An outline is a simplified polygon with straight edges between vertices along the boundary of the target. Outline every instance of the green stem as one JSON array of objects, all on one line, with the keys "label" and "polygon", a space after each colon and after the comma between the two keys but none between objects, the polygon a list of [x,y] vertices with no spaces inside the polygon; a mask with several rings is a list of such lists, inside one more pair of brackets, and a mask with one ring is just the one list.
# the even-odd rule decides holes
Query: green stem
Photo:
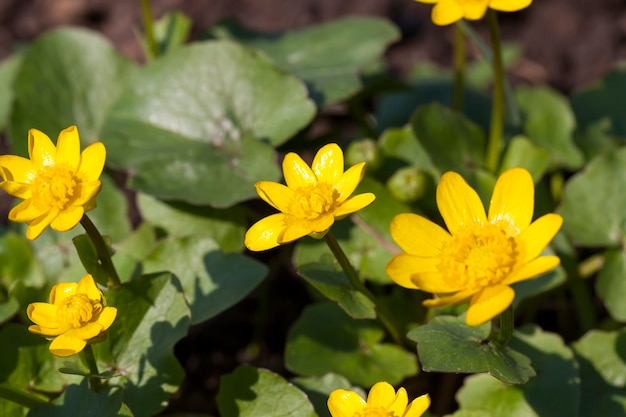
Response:
[{"label": "green stem", "polygon": [[463,107],[464,93],[464,76],[466,60],[466,37],[461,27],[455,24],[455,32],[454,53],[453,57],[455,78],[454,79],[454,85],[453,108],[458,111],[461,111]]},{"label": "green stem", "polygon": [[85,213],[80,222],[94,245],[98,254],[99,259],[103,267],[107,271],[108,279],[108,286],[111,288],[115,288],[120,286],[121,282],[114,265],[113,264],[109,250],[102,236],[94,224]]},{"label": "green stem", "polygon": [[153,58],[157,58],[159,55],[159,48],[156,41],[154,33],[152,12],[151,9],[150,0],[141,0],[142,13],[143,17],[144,29],[145,34],[148,44],[149,50]]},{"label": "green stem", "polygon": [[340,265],[345,274],[354,288],[366,296],[369,300],[373,302],[376,307],[377,317],[381,323],[387,330],[391,336],[398,345],[403,345],[401,334],[391,315],[381,302],[377,302],[376,298],[360,279],[356,271],[339,245],[333,234],[329,231],[324,238],[328,246]]},{"label": "green stem", "polygon": [[487,12],[487,17],[493,53],[493,68],[494,72],[493,93],[491,121],[486,157],[486,168],[491,172],[495,173],[497,169],[499,160],[504,122],[504,73],[499,30],[496,12],[490,9]]},{"label": "green stem", "polygon": [[38,405],[47,403],[46,401],[39,397],[33,394],[25,392],[5,383],[0,383],[0,398],[7,400],[20,405],[27,408],[32,408]]},{"label": "green stem", "polygon": [[102,383],[98,376],[99,376],[99,372],[94,354],[91,345],[87,344],[83,350],[83,356],[88,366],[90,373],[89,381],[92,389],[97,392],[102,388]]},{"label": "green stem", "polygon": [[[504,311],[499,315],[499,326],[497,327],[494,325],[491,333],[489,337],[489,340],[501,346],[506,346],[510,340],[513,334],[514,326],[514,314],[512,304]],[[493,330],[497,328],[497,330]]]},{"label": "green stem", "polygon": [[550,188],[551,194],[553,201],[557,204],[560,202],[562,195],[564,184],[564,180],[562,171],[555,171],[550,178]]}]

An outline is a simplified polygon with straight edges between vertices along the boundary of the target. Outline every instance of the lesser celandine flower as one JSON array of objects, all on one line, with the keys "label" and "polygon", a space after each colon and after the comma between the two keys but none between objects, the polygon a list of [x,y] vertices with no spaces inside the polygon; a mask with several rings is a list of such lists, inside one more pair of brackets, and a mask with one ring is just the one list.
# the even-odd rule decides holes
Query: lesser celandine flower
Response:
[{"label": "lesser celandine flower", "polygon": [[87,342],[103,334],[112,325],[117,313],[117,308],[106,306],[106,301],[102,293],[98,288],[91,274],[87,274],[77,283],[58,283],[51,290],[49,303],[37,302],[29,305],[27,311],[28,318],[36,324],[29,327],[31,333],[37,334],[53,339],[49,348],[54,355],[65,357],[78,353],[83,350]]},{"label": "lesser celandine flower", "polygon": [[532,0],[415,0],[422,3],[434,4],[432,12],[432,21],[438,25],[447,25],[464,18],[470,20],[477,20],[483,18],[488,7],[494,10],[510,12],[520,10],[527,7],[531,4]]},{"label": "lesser celandine flower", "polygon": [[509,285],[538,276],[554,268],[560,263],[557,256],[539,256],[561,227],[563,218],[556,214],[547,214],[531,223],[534,206],[534,185],[530,173],[523,168],[514,168],[505,172],[498,178],[487,215],[478,195],[458,173],[450,172],[444,174],[438,186],[436,195],[438,207],[447,227],[448,231],[423,217],[413,214],[400,214],[393,219],[391,225],[392,237],[405,253],[395,256],[387,266],[387,272],[396,283],[404,287],[439,294],[440,298],[424,301],[425,305],[431,307],[446,305],[462,302],[471,297],[465,321],[470,325],[481,325],[506,309],[514,300],[514,291]]},{"label": "lesser celandine flower", "polygon": [[327,404],[332,417],[420,417],[426,411],[430,404],[430,399],[428,395],[423,395],[414,400],[409,405],[407,391],[402,387],[396,392],[392,386],[386,382],[378,382],[371,388],[366,402],[355,392],[341,389],[333,391],[330,395]]},{"label": "lesser celandine flower", "polygon": [[60,132],[56,146],[52,142],[47,135],[36,129],[30,129],[28,133],[28,150],[30,159],[14,155],[0,155],[0,188],[12,195],[25,200],[10,210],[9,219],[16,222],[24,222],[29,225],[25,236],[29,239],[36,239],[48,225],[58,231],[66,231],[76,226],[85,212],[95,207],[95,198],[101,187],[99,179],[105,162],[106,152],[104,145],[99,142],[93,143],[81,153],[79,135],[76,127],[72,126]]},{"label": "lesser celandine flower", "polygon": [[328,144],[321,148],[316,155],[310,168],[296,153],[288,153],[282,163],[286,185],[268,181],[260,181],[255,184],[257,192],[261,198],[281,212],[264,218],[253,225],[246,233],[245,244],[248,249],[255,251],[262,251],[290,242],[307,235],[321,239],[328,231],[335,221],[361,209],[372,203],[376,197],[371,193],[364,193],[350,197],[364,175],[365,163],[358,163],[344,172],[344,158],[341,148],[336,144]]}]

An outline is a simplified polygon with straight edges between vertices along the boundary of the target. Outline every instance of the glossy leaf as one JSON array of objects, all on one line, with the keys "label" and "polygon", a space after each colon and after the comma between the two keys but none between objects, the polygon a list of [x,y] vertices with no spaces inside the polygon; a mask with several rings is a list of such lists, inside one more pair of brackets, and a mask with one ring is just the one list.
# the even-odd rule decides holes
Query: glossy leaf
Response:
[{"label": "glossy leaf", "polygon": [[278,70],[259,53],[228,41],[199,43],[182,47],[151,63],[140,71],[110,113],[102,132],[108,151],[108,161],[119,167],[132,170],[129,184],[132,188],[161,198],[180,200],[195,204],[206,204],[216,207],[227,207],[256,195],[253,185],[258,179],[275,180],[279,177],[272,146],[281,144],[309,123],[315,112],[314,104],[307,99],[304,85],[294,78]]},{"label": "glossy leaf", "polygon": [[280,376],[267,370],[254,368],[248,365],[242,365],[232,373],[223,377],[217,397],[218,408],[222,417],[254,417],[261,416],[284,417],[316,417],[317,415],[305,394],[289,383]]},{"label": "glossy leaf", "polygon": [[289,370],[306,376],[322,375],[329,372],[337,373],[346,376],[352,383],[362,386],[371,386],[379,381],[386,381],[392,384],[396,384],[406,377],[417,373],[416,359],[414,355],[395,345],[380,343],[385,333],[375,322],[365,320],[355,320],[350,318],[335,303],[320,303],[306,307],[300,317],[289,331],[285,353],[285,364]]},{"label": "glossy leaf", "polygon": [[[510,345],[513,349],[529,357],[538,374],[523,385],[508,385],[488,375],[475,375],[466,379],[464,385],[457,395],[461,408],[471,410],[488,410],[495,416],[505,415],[509,417],[549,417],[574,416],[578,414],[580,384],[577,365],[572,352],[558,335],[544,332],[537,327],[526,327],[515,333]],[[557,397],[568,401],[553,401]]]},{"label": "glossy leaf", "polygon": [[24,237],[12,232],[9,232],[4,234],[0,235],[0,276],[3,277],[3,283],[8,286],[17,281],[21,282],[24,286],[40,287],[45,284],[45,279],[44,274],[40,267],[35,254]]},{"label": "glossy leaf", "polygon": [[528,357],[506,346],[501,346],[486,342],[490,328],[490,324],[473,327],[466,325],[463,317],[441,316],[435,318],[428,323],[410,331],[407,336],[412,340],[416,341],[419,359],[423,370],[430,372],[474,373],[487,372],[499,380],[511,384],[525,384],[535,373]]},{"label": "glossy leaf", "polygon": [[14,98],[13,84],[16,76],[20,68],[22,60],[22,54],[15,54],[0,64],[0,131],[4,130],[8,123]]},{"label": "glossy leaf", "polygon": [[145,261],[143,265],[143,273],[150,273],[164,271],[169,271],[175,274],[181,282],[184,293],[191,309],[193,325],[211,318],[240,301],[260,283],[267,273],[267,268],[262,264],[241,254],[223,254],[214,240],[204,237],[190,237],[178,239],[167,239],[160,242],[152,253]]},{"label": "glossy leaf", "polygon": [[60,131],[74,124],[79,130],[83,147],[99,139],[99,132],[108,110],[124,89],[126,81],[134,70],[135,66],[115,50],[102,35],[84,29],[72,28],[63,28],[51,31],[35,40],[25,52],[14,85],[15,102],[11,119],[10,139],[13,151],[21,155],[27,155],[27,130],[34,127],[44,132],[55,140]]},{"label": "glossy leaf", "polygon": [[547,150],[534,144],[526,136],[515,136],[508,144],[503,157],[500,167],[500,173],[515,167],[521,167],[527,169],[531,174],[535,183],[538,183],[545,173],[548,168],[550,160],[550,155]]},{"label": "glossy leaf", "polygon": [[348,17],[312,27],[284,32],[267,34],[257,33],[243,28],[232,21],[224,22],[215,26],[210,30],[209,35],[220,38],[233,39],[243,44],[263,51],[280,68],[303,79],[307,84],[311,98],[320,106],[344,100],[357,92],[362,88],[359,76],[368,65],[381,58],[388,45],[399,38],[399,32],[389,21],[371,17]]},{"label": "glossy leaf", "polygon": [[626,233],[626,195],[623,191],[623,185],[626,181],[626,147],[615,152],[597,157],[586,166],[585,170],[572,177],[566,184],[563,193],[563,201],[558,211],[564,218],[563,230],[572,238],[575,244],[588,247],[621,245]]},{"label": "glossy leaf", "polygon": [[602,299],[612,318],[622,322],[626,322],[626,306],[624,302],[624,294],[626,294],[626,254],[623,249],[616,249],[610,251],[606,256],[604,265],[600,271],[596,285],[598,294]]}]

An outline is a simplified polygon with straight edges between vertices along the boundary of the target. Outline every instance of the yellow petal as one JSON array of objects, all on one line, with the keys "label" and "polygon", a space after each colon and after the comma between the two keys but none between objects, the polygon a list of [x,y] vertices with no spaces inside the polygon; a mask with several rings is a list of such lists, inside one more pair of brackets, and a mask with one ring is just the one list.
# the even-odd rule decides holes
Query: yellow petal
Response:
[{"label": "yellow petal", "polygon": [[54,328],[50,327],[46,327],[38,325],[32,325],[28,327],[29,332],[46,337],[54,337],[64,333],[68,330],[68,327],[56,327]]},{"label": "yellow petal", "polygon": [[478,20],[483,18],[486,12],[488,5],[489,0],[483,0],[481,1],[475,1],[465,2],[464,7],[464,17],[469,20]]},{"label": "yellow petal", "polygon": [[373,193],[363,193],[349,198],[340,205],[334,210],[333,215],[337,218],[341,218],[349,214],[353,213],[362,209],[370,205],[374,201],[376,197]]},{"label": "yellow petal", "polygon": [[49,347],[50,352],[56,356],[65,357],[73,355],[78,353],[83,350],[86,345],[86,341],[78,338],[69,336],[65,333],[58,336],[52,341]]},{"label": "yellow petal", "polygon": [[364,400],[355,392],[341,389],[338,389],[331,392],[327,402],[328,408],[332,417],[353,417],[355,413],[362,411],[366,404]]},{"label": "yellow petal", "polygon": [[439,255],[444,246],[450,241],[451,237],[445,230],[438,225],[423,217],[415,214],[406,213],[395,216],[390,225],[390,232],[395,242],[399,245],[401,249],[407,253],[422,257],[430,257]]},{"label": "yellow petal", "polygon": [[111,326],[115,319],[117,314],[117,309],[113,307],[105,307],[98,317],[97,322],[99,324],[102,326],[103,330],[107,330]]},{"label": "yellow petal", "polygon": [[[289,243],[309,234],[313,232],[310,227],[309,222],[294,222],[287,226],[277,240],[280,244],[284,244]],[[326,229],[316,231],[319,233],[326,231]]]},{"label": "yellow petal", "polygon": [[335,184],[343,174],[344,166],[344,159],[342,149],[336,144],[332,143],[326,145],[319,150],[315,156],[311,167],[319,182],[323,182],[329,184]]},{"label": "yellow petal", "polygon": [[78,283],[76,289],[76,294],[86,294],[89,299],[95,301],[100,302],[102,298],[102,294],[97,285],[92,275],[90,274],[85,274]]},{"label": "yellow petal", "polygon": [[361,162],[351,167],[342,174],[338,180],[334,183],[334,187],[338,194],[337,201],[341,202],[347,199],[354,191],[364,176],[365,168],[365,163]]},{"label": "yellow petal", "polygon": [[38,169],[44,166],[54,165],[55,161],[54,157],[56,153],[56,148],[48,136],[42,132],[36,129],[30,129],[29,131],[28,146],[30,158],[34,168]]},{"label": "yellow petal", "polygon": [[332,213],[328,213],[321,215],[315,220],[309,221],[302,225],[308,232],[305,234],[310,234],[311,232],[316,233],[325,233],[334,223],[334,217]]},{"label": "yellow petal", "polygon": [[[7,193],[13,196],[24,199],[30,199],[32,196],[32,189],[29,184],[21,183],[10,181],[2,181],[0,184],[0,189],[2,189]],[[2,169],[0,166],[0,172]]]},{"label": "yellow petal", "polygon": [[255,187],[258,194],[263,200],[278,210],[284,213],[288,213],[291,203],[294,198],[295,192],[291,189],[284,185],[279,183],[268,181],[260,181],[255,184]]},{"label": "yellow petal", "polygon": [[301,187],[311,186],[317,184],[317,180],[313,172],[300,156],[294,153],[288,153],[285,157],[282,164],[285,181],[288,187],[295,190]]},{"label": "yellow petal", "polygon": [[406,411],[403,417],[420,417],[427,410],[431,403],[429,395],[425,394],[413,400]]},{"label": "yellow petal", "polygon": [[30,320],[36,324],[42,326],[49,328],[60,328],[59,324],[57,321],[57,306],[52,304],[40,302],[36,302],[28,305],[27,310],[27,315]]},{"label": "yellow petal", "polygon": [[36,239],[42,234],[45,229],[52,221],[58,214],[58,209],[53,209],[47,213],[29,222],[26,234],[27,239],[32,240]]},{"label": "yellow petal", "polygon": [[80,157],[80,164],[77,170],[77,175],[87,181],[89,182],[98,180],[100,177],[105,163],[106,155],[106,149],[103,143],[99,142],[95,142],[84,149]]},{"label": "yellow petal", "polygon": [[84,212],[84,206],[74,206],[60,212],[57,216],[51,223],[51,227],[55,230],[60,232],[64,232],[69,230],[76,226],[80,221],[83,216]]},{"label": "yellow petal", "polygon": [[77,205],[85,206],[85,212],[94,207],[89,208],[90,201],[93,201],[101,189],[101,181],[93,181],[85,184],[81,184],[75,189],[78,195],[74,201],[72,205],[79,206]]},{"label": "yellow petal", "polygon": [[392,415],[397,416],[403,416],[408,404],[408,395],[404,387],[398,388],[398,390],[393,400],[387,407],[387,411],[391,413]]},{"label": "yellow petal", "polygon": [[503,283],[508,285],[535,277],[551,270],[555,268],[559,265],[560,261],[559,257],[555,256],[541,256],[526,264],[515,274],[505,280]]},{"label": "yellow petal", "polygon": [[495,10],[504,11],[508,12],[517,11],[525,8],[529,6],[532,2],[532,0],[491,0],[489,3],[489,7]]},{"label": "yellow petal", "polygon": [[65,336],[80,339],[87,341],[97,336],[103,332],[103,328],[99,323],[95,322],[90,322],[81,327],[71,329],[64,333]]},{"label": "yellow petal", "polygon": [[389,383],[385,382],[377,382],[370,390],[367,399],[367,407],[378,407],[386,409],[389,404],[391,404],[395,397],[396,392],[394,388]]},{"label": "yellow petal", "polygon": [[534,207],[534,186],[532,178],[530,174],[526,169],[520,168],[512,168],[501,174],[496,183],[490,204],[488,218],[491,223],[508,226],[506,230],[510,236],[517,236],[529,226],[532,219]]},{"label": "yellow petal", "polygon": [[435,258],[423,258],[415,257],[418,259],[423,259],[424,265],[422,267],[424,271],[417,271],[411,278],[415,285],[422,290],[428,292],[439,294],[445,294],[459,291],[463,289],[459,281],[450,281],[445,279],[443,274],[438,269],[431,271],[427,271],[428,259],[434,266],[439,264],[439,261]]},{"label": "yellow petal", "polygon": [[32,163],[29,159],[14,155],[2,155],[0,158],[0,175],[4,181],[12,181],[21,183],[25,183],[29,181],[35,173]]},{"label": "yellow petal", "polygon": [[432,14],[432,20],[435,24],[443,26],[444,25],[448,25],[457,21],[463,18],[463,8],[458,4],[456,0],[441,0],[433,7]]},{"label": "yellow petal", "polygon": [[486,223],[486,218],[485,211],[482,203],[478,195],[465,181],[460,175],[454,172],[448,172],[443,175],[437,188],[436,195],[437,204],[440,212],[450,233],[454,235],[460,229],[464,226],[479,223]]},{"label": "yellow petal", "polygon": [[80,163],[80,139],[76,126],[70,126],[60,132],[58,137],[55,155],[54,159],[56,164],[67,164],[72,172],[76,172]]},{"label": "yellow petal", "polygon": [[469,289],[460,291],[455,294],[447,296],[443,296],[435,299],[430,299],[423,301],[423,305],[429,307],[437,307],[447,305],[456,304],[461,302],[465,300],[480,290],[481,289]]},{"label": "yellow petal", "polygon": [[50,293],[50,303],[58,306],[67,298],[77,293],[78,284],[74,282],[62,282],[53,286]]},{"label": "yellow petal", "polygon": [[528,262],[536,258],[556,235],[561,227],[563,222],[563,218],[557,214],[550,213],[543,216],[533,222],[518,238],[518,243],[523,246],[523,253],[524,255],[523,262]]},{"label": "yellow petal", "polygon": [[495,317],[506,309],[513,301],[515,294],[514,290],[510,287],[506,285],[496,285],[487,287],[474,295],[470,301],[470,305],[467,312],[466,319],[466,323],[471,326],[477,326],[486,322]]},{"label": "yellow petal", "polygon": [[[418,273],[433,272],[437,272],[438,270],[439,259],[433,258],[418,257],[407,254],[401,254],[393,257],[386,267],[386,271],[395,283],[406,288],[413,289],[421,289],[412,278]],[[457,290],[455,289],[451,289],[453,290],[443,292],[452,292]]]},{"label": "yellow petal", "polygon": [[32,200],[25,200],[12,208],[8,216],[11,221],[18,222],[29,222],[39,217],[44,216],[47,212],[43,212],[37,207],[33,204]]},{"label": "yellow petal", "polygon": [[279,245],[278,236],[286,229],[285,216],[282,212],[277,214],[271,215],[260,220],[248,229],[245,235],[244,243],[247,248],[252,251],[261,251],[273,248]]}]

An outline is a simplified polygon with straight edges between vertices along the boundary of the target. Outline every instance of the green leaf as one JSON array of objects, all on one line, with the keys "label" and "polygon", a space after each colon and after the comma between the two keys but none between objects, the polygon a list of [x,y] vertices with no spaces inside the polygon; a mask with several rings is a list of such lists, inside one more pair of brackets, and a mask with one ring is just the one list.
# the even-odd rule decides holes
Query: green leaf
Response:
[{"label": "green leaf", "polygon": [[[424,171],[436,173],[436,169],[433,165],[428,154],[415,135],[413,129],[410,125],[406,125],[400,128],[389,128],[382,133],[379,140],[380,145],[384,152],[386,157],[385,163],[389,165],[389,159],[398,160]],[[393,171],[404,164],[395,164]]]},{"label": "green leaf", "polygon": [[213,317],[240,301],[260,283],[267,273],[267,268],[262,264],[241,254],[223,254],[214,240],[204,237],[189,237],[178,239],[167,239],[160,242],[154,251],[143,263],[144,273],[163,271],[170,271],[178,277],[181,283],[192,313],[192,324],[197,324]]},{"label": "green leaf", "polygon": [[192,20],[179,11],[174,11],[166,14],[154,22],[154,34],[161,56],[183,45],[186,41],[190,34],[192,25]]},{"label": "green leaf", "polygon": [[[524,385],[508,385],[487,375],[476,375],[466,378],[464,386],[457,395],[461,408],[473,410],[487,410],[492,412],[494,416],[521,417],[557,417],[578,415],[579,395],[580,390],[577,365],[573,353],[564,343],[560,336],[542,331],[537,327],[525,327],[515,333],[509,345],[519,352],[528,356],[537,372],[536,377],[532,378]],[[553,401],[557,397],[568,401]]]},{"label": "green leaf", "polygon": [[14,283],[20,281],[24,286],[38,287],[42,287],[46,281],[43,273],[27,240],[23,237],[11,232],[0,235],[0,281],[6,288],[10,288]]},{"label": "green leaf", "polygon": [[617,68],[591,86],[577,92],[572,98],[572,106],[576,114],[576,118],[579,124],[583,127],[587,126],[598,121],[605,120],[609,121],[611,127],[610,132],[622,138],[626,138],[626,112],[623,105],[623,93],[626,89],[626,68]]},{"label": "green leaf", "polygon": [[13,84],[22,62],[22,54],[14,54],[0,64],[0,131],[3,131],[8,124],[11,110],[14,98],[14,91]]},{"label": "green leaf", "polygon": [[624,294],[626,294],[626,254],[623,248],[609,251],[606,256],[604,265],[600,271],[596,285],[598,294],[603,300],[606,307],[612,318],[618,321],[626,322],[626,303],[624,303]]},{"label": "green leaf", "polygon": [[118,308],[116,320],[110,328],[105,342],[94,345],[95,356],[99,361],[99,369],[113,369],[121,375],[110,379],[111,384],[122,387],[124,391],[124,401],[132,411],[134,417],[150,417],[162,410],[167,404],[170,396],[177,391],[184,378],[184,371],[174,355],[173,348],[177,341],[184,337],[187,333],[190,322],[190,312],[179,281],[169,273],[142,276],[106,293],[108,305]]},{"label": "green leaf", "polygon": [[349,381],[344,377],[340,375],[331,373],[318,377],[296,377],[290,381],[307,394],[310,401],[313,405],[319,417],[331,417],[327,404],[328,398],[331,392],[337,389],[344,389],[359,392],[364,395],[359,388],[352,387]]},{"label": "green leaf", "polygon": [[104,286],[107,286],[108,276],[108,272],[100,263],[98,254],[96,249],[88,235],[84,234],[73,237],[73,242],[81,262],[87,273],[91,274],[98,283]]},{"label": "green leaf", "polygon": [[211,237],[219,243],[222,250],[226,252],[237,252],[242,251],[245,231],[246,215],[244,209],[240,206],[231,207],[227,209],[216,209],[205,206],[196,206],[178,202],[167,202],[159,200],[146,194],[139,193],[137,197],[137,204],[143,219],[151,224],[164,230],[169,236],[176,237],[201,236]]},{"label": "green leaf", "polygon": [[490,328],[490,324],[473,327],[465,324],[464,317],[440,316],[435,318],[428,323],[410,331],[407,336],[417,342],[418,353],[423,371],[434,372],[472,373],[487,372],[501,381],[512,384],[524,384],[535,374],[528,357],[506,346],[501,346],[487,342]]},{"label": "green leaf", "polygon": [[357,319],[376,319],[375,304],[366,296],[353,287],[349,280],[337,265],[333,264],[333,258],[329,256],[322,257],[321,262],[317,263],[306,264],[298,268],[298,274],[330,300],[336,301],[343,310],[350,316]]},{"label": "green leaf", "polygon": [[414,114],[411,120],[411,124],[418,139],[430,157],[431,161],[439,169],[439,174],[452,170],[458,172],[462,175],[467,176],[473,168],[482,166],[484,161],[485,137],[481,128],[461,114],[437,104],[431,104],[420,107]]},{"label": "green leaf", "polygon": [[550,159],[550,153],[545,149],[535,145],[527,138],[523,136],[515,136],[508,144],[503,157],[500,167],[500,173],[515,167],[522,167],[528,170],[531,174],[535,183],[538,183],[543,177],[549,165]]},{"label": "green leaf", "polygon": [[267,370],[254,368],[248,365],[242,365],[232,373],[222,377],[217,399],[218,408],[222,417],[256,417],[261,416],[284,417],[316,417],[317,415],[305,394],[289,383],[280,376]]},{"label": "green leaf", "polygon": [[303,79],[307,84],[311,96],[319,106],[325,105],[344,100],[357,92],[362,88],[359,76],[369,64],[380,59],[389,44],[399,39],[400,35],[398,29],[387,20],[369,17],[349,17],[302,29],[270,34],[257,33],[246,29],[231,21],[223,22],[210,29],[209,35],[219,38],[233,39],[243,44],[260,50],[267,54],[278,67]]},{"label": "green leaf", "polygon": [[626,358],[626,330],[623,329],[617,332],[606,332],[596,330],[589,332],[573,345],[580,371],[581,386],[580,391],[581,395],[579,416],[609,417],[622,415],[626,414]]},{"label": "green leaf", "polygon": [[78,125],[83,146],[98,140],[98,135],[106,114],[113,103],[124,89],[126,81],[135,68],[132,62],[120,55],[103,36],[87,30],[75,28],[63,28],[48,33],[38,38],[24,53],[22,63],[15,79],[14,87],[15,101],[11,122],[10,138],[13,151],[20,155],[27,155],[27,130],[35,127],[55,139],[60,131],[72,125]]},{"label": "green leaf", "polygon": [[416,359],[414,355],[395,345],[380,343],[384,336],[384,332],[375,322],[366,320],[354,320],[347,316],[335,303],[320,303],[305,307],[302,314],[289,331],[285,353],[285,364],[288,369],[302,375],[321,375],[332,372],[344,375],[353,383],[360,386],[371,386],[379,381],[385,381],[395,385],[407,377],[417,373]]},{"label": "green leaf", "polygon": [[573,240],[575,244],[582,246],[614,246],[621,245],[624,240],[626,229],[626,195],[623,191],[623,185],[626,181],[626,147],[615,152],[597,157],[586,166],[585,170],[572,177],[564,187],[562,204],[557,211],[564,217],[563,229]]},{"label": "green leaf", "polygon": [[[561,266],[560,266],[548,272],[531,279],[526,280],[513,284],[512,286],[515,291],[515,298],[513,302],[513,307],[517,308],[521,303],[524,300],[551,290],[565,283],[567,276],[565,269]],[[545,251],[544,255],[554,255],[553,251]]]},{"label": "green leaf", "polygon": [[516,91],[516,96],[523,119],[523,129],[532,142],[549,152],[554,166],[572,169],[581,167],[584,162],[583,154],[575,145],[573,139],[573,133],[575,126],[575,118],[566,98],[555,91],[544,87],[519,87]]},{"label": "green leaf", "polygon": [[444,417],[496,417],[491,412],[482,410],[459,410],[452,414],[447,415]]},{"label": "green leaf", "polygon": [[315,112],[314,104],[307,99],[305,89],[301,82],[277,69],[258,53],[230,42],[208,42],[184,46],[153,62],[141,70],[111,111],[102,132],[108,150],[109,162],[123,168],[132,169],[129,185],[138,190],[161,198],[181,200],[196,204],[206,204],[216,207],[227,207],[256,195],[253,185],[259,179],[274,180],[278,178],[277,165],[268,162],[274,159],[272,146],[283,143],[310,122]]},{"label": "green leaf", "polygon": [[124,395],[124,391],[116,388],[97,393],[89,389],[86,379],[79,385],[70,385],[62,395],[51,403],[42,405],[34,408],[28,413],[28,417],[64,417],[71,416],[108,417],[132,417],[123,403]]}]

